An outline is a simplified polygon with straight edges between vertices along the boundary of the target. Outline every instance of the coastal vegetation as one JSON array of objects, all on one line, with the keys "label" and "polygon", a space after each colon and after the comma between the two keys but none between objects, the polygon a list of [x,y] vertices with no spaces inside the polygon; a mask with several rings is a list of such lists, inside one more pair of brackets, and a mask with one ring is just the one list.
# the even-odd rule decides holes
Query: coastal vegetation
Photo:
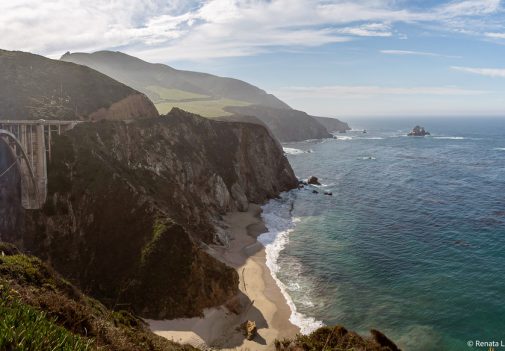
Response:
[{"label": "coastal vegetation", "polygon": [[84,294],[77,288],[62,278],[51,268],[36,257],[23,254],[13,245],[0,242],[0,350],[97,350],[153,350],[184,351],[197,350],[189,346],[182,346],[153,334],[142,320],[125,310],[110,310],[98,301]]}]

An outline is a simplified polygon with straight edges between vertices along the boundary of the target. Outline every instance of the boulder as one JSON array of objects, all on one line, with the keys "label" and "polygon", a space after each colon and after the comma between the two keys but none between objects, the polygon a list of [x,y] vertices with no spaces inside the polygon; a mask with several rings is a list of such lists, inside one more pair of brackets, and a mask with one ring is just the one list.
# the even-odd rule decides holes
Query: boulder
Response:
[{"label": "boulder", "polygon": [[429,135],[431,134],[424,129],[424,128],[418,125],[414,127],[411,132],[408,133],[408,136],[424,136]]},{"label": "boulder", "polygon": [[313,176],[312,176],[308,178],[307,182],[308,184],[317,185],[321,185],[321,183],[319,182],[317,177]]},{"label": "boulder", "polygon": [[245,336],[247,340],[252,340],[257,334],[257,330],[256,323],[253,321],[248,320],[241,325],[241,326]]},{"label": "boulder", "polygon": [[401,351],[395,343],[391,341],[388,337],[378,330],[372,329],[370,332],[374,340],[382,347],[392,351]]},{"label": "boulder", "polygon": [[324,194],[325,195],[332,196],[333,195],[332,192],[325,191]]}]

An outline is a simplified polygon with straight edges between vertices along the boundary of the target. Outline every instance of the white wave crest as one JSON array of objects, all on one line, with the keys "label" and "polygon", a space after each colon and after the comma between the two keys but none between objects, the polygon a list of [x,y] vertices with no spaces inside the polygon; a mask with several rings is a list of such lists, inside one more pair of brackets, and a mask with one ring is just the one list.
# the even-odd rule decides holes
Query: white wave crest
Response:
[{"label": "white wave crest", "polygon": [[501,148],[495,148],[492,150],[501,151],[505,151],[505,147]]},{"label": "white wave crest", "polygon": [[293,148],[283,147],[283,151],[287,154],[294,155],[302,154],[306,152],[304,151],[299,149]]},{"label": "white wave crest", "polygon": [[463,140],[467,138],[459,136],[454,137],[450,136],[439,136],[437,137],[432,137],[435,139],[439,139],[456,140]]},{"label": "white wave crest", "polygon": [[[263,234],[258,237],[258,241],[265,246],[266,258],[266,264],[270,271],[273,278],[284,296],[291,311],[290,322],[299,327],[302,334],[307,334],[324,325],[322,322],[298,312],[295,304],[291,296],[287,293],[288,287],[278,279],[277,274],[280,269],[278,262],[280,252],[284,249],[289,241],[289,236],[292,231],[299,220],[291,217],[290,210],[292,202],[289,198],[289,194],[285,194],[283,199],[279,200],[272,200],[261,208],[263,208],[262,218],[268,229],[268,232]],[[304,304],[309,304],[306,300]],[[297,284],[292,281],[291,284]]]},{"label": "white wave crest", "polygon": [[351,140],[354,138],[350,136],[339,136],[338,135],[337,140]]}]

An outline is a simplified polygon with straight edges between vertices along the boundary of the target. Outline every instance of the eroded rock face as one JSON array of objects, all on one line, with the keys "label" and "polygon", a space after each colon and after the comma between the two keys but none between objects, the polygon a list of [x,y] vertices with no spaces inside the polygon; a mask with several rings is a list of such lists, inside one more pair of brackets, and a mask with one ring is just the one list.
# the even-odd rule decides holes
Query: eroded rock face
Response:
[{"label": "eroded rock face", "polygon": [[224,242],[223,233],[214,226],[224,212],[235,210],[246,210],[249,202],[262,203],[284,191],[297,186],[297,181],[280,145],[272,138],[265,127],[246,123],[215,122],[175,109],[168,116],[137,121],[130,123],[105,121],[80,125],[68,133],[54,140],[52,162],[49,166],[49,196],[43,211],[28,213],[24,242],[26,248],[52,263],[57,270],[84,290],[110,305],[125,303],[146,318],[170,318],[201,315],[203,308],[223,304],[238,292],[238,274],[202,249],[205,243]]}]

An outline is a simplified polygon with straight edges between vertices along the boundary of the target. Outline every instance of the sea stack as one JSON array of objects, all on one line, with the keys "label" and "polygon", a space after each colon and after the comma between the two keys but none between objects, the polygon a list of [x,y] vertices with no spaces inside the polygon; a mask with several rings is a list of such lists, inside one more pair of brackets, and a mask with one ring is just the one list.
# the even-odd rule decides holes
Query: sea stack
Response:
[{"label": "sea stack", "polygon": [[408,136],[423,136],[430,135],[430,133],[425,130],[425,128],[418,125],[414,127],[411,132],[408,133]]}]

